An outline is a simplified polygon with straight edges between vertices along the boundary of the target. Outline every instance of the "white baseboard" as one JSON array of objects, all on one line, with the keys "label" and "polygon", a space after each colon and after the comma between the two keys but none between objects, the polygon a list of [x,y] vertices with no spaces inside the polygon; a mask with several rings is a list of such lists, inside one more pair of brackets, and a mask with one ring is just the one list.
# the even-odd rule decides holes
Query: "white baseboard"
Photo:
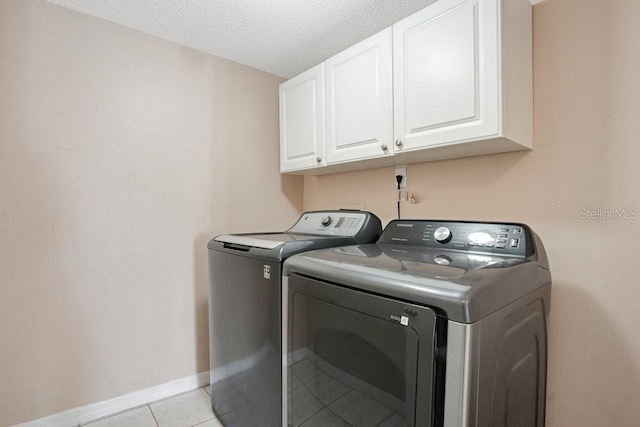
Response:
[{"label": "white baseboard", "polygon": [[17,427],[64,427],[75,426],[137,407],[182,393],[194,390],[209,384],[210,374],[208,370],[197,374],[142,390],[133,392],[111,399],[76,408],[13,426]]}]

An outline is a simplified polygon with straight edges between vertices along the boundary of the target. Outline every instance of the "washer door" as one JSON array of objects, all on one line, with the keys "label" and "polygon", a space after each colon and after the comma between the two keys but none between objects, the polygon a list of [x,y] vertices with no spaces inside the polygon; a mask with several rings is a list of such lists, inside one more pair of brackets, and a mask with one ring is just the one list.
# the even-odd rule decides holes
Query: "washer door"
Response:
[{"label": "washer door", "polygon": [[434,408],[433,404],[437,315],[431,309],[319,281],[294,274],[288,279],[284,295],[287,324],[283,331],[286,335],[284,349],[286,367],[283,371],[287,424],[292,426],[309,425],[342,425],[365,426],[391,425],[422,426],[432,425]]}]

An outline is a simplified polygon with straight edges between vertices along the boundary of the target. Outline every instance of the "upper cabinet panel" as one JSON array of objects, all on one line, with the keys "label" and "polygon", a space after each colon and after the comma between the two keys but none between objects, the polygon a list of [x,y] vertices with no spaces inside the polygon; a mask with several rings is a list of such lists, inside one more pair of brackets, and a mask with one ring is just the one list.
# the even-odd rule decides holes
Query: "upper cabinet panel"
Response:
[{"label": "upper cabinet panel", "polygon": [[401,141],[400,149],[407,150],[495,136],[499,134],[498,100],[497,17],[495,0],[441,0],[433,5],[394,25],[394,53],[395,139]]},{"label": "upper cabinet panel", "polygon": [[431,129],[478,119],[477,103],[479,92],[478,84],[477,29],[475,23],[477,16],[477,7],[462,8],[440,19],[432,19],[405,30],[400,26],[396,27],[400,42],[397,50],[398,96],[406,101],[398,106],[405,106],[406,128],[410,134]]},{"label": "upper cabinet panel", "polygon": [[357,159],[379,157],[392,154],[393,124],[392,117],[392,65],[391,56],[392,32],[389,28],[325,61],[326,83],[326,152],[327,164],[337,163]]},{"label": "upper cabinet panel", "polygon": [[309,70],[280,85],[279,93],[280,97],[280,131],[281,171],[284,172],[305,169],[324,165],[324,63]]}]

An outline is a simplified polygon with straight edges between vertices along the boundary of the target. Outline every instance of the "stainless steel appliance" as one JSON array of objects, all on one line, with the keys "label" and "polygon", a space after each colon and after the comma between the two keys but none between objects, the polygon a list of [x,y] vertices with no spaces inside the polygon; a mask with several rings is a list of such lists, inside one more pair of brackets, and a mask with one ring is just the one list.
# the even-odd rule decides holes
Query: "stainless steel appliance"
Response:
[{"label": "stainless steel appliance", "polygon": [[281,282],[283,261],[293,254],[314,249],[375,242],[382,231],[380,220],[372,213],[357,211],[317,211],[304,213],[292,228],[284,232],[222,235],[211,240],[208,245],[209,261],[209,286],[210,370],[212,394],[212,407],[219,419],[227,426],[280,426],[282,422],[281,407]]},{"label": "stainless steel appliance", "polygon": [[396,220],[388,225],[377,243],[311,251],[291,257],[284,263],[283,294],[283,359],[287,368],[283,370],[283,409],[287,425],[418,426],[544,426],[547,350],[546,320],[550,303],[551,278],[545,250],[538,236],[524,224],[418,220]]}]

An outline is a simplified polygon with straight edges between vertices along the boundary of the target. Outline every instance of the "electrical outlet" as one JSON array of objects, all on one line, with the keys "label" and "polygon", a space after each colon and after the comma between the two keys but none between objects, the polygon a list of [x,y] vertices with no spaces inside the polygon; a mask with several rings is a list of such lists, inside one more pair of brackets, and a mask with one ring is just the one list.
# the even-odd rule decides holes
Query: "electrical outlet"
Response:
[{"label": "electrical outlet", "polygon": [[[402,180],[400,184],[400,188],[405,188],[407,183],[407,170],[406,166],[397,166],[395,169],[394,181],[395,180],[395,176],[399,176],[398,175],[402,176]],[[397,187],[397,183],[396,181],[396,185]]]}]

